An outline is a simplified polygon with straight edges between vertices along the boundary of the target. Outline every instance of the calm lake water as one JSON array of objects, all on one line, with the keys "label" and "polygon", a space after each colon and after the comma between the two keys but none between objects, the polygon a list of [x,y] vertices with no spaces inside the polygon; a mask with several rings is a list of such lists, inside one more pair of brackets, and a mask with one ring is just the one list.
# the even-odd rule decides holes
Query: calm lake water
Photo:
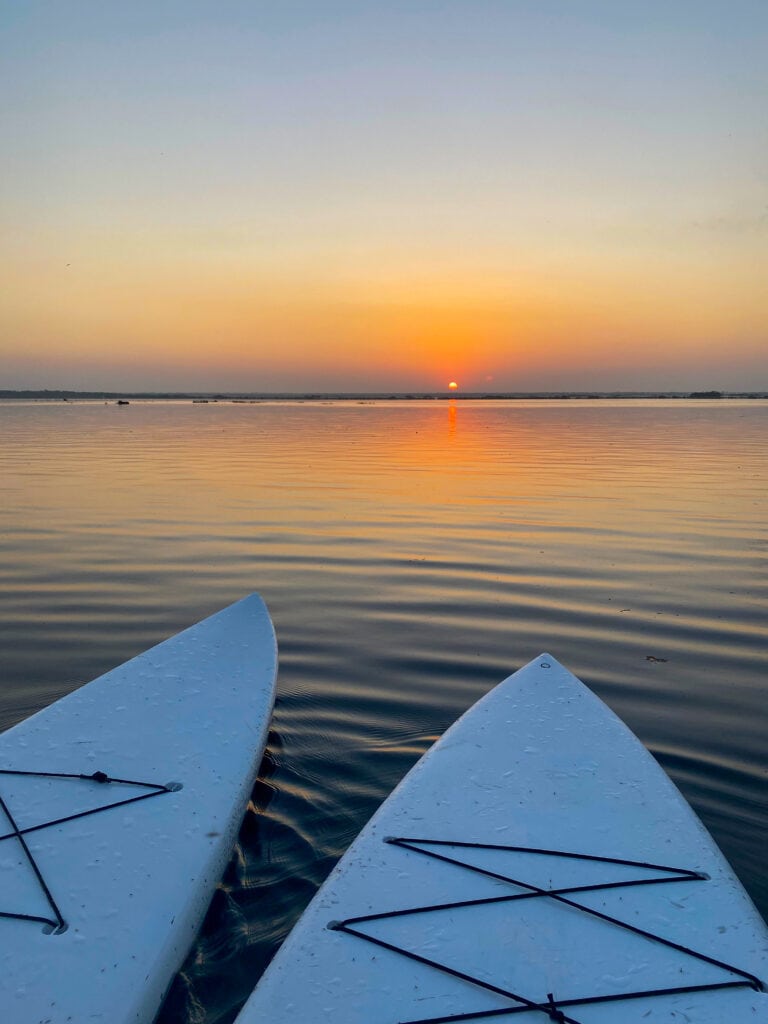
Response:
[{"label": "calm lake water", "polygon": [[768,593],[768,403],[761,401],[572,401],[229,403],[0,403],[0,726],[7,727],[77,686],[250,591],[259,590],[270,606],[280,645],[279,690],[268,751],[236,849],[194,949],[159,1018],[160,1024],[224,1024],[232,1019],[274,951],[334,863],[407,769],[463,710],[513,670],[547,649],[577,674],[625,720],[657,757],[708,826],[764,915],[768,915],[765,851],[768,832],[766,656]]}]

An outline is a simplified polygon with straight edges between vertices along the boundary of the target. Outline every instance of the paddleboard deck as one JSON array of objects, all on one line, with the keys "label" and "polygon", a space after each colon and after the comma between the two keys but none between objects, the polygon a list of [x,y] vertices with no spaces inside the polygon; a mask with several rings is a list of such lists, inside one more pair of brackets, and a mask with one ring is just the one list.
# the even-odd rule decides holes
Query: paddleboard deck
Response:
[{"label": "paddleboard deck", "polygon": [[150,1024],[200,926],[215,886],[227,863],[266,743],[276,684],[276,642],[269,615],[261,598],[253,594],[89,683],[0,736],[0,1019],[5,1024]]},{"label": "paddleboard deck", "polygon": [[300,1022],[304,1024],[432,1024],[463,1021],[556,1021],[562,1024],[729,1024],[768,1020],[768,930],[715,843],[656,761],[619,719],[574,676],[548,655],[541,655],[490,692],[450,728],[401,782],[336,866],[271,963],[238,1018],[237,1024]]}]

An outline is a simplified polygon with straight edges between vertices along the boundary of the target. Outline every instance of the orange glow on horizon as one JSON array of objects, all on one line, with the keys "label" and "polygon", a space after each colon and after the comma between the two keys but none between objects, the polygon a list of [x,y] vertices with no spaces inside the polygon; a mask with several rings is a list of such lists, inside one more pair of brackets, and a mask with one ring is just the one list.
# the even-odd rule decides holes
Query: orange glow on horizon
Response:
[{"label": "orange glow on horizon", "polygon": [[532,258],[529,271],[517,275],[513,289],[490,270],[482,275],[476,266],[454,266],[406,280],[402,273],[378,271],[362,282],[342,262],[310,275],[310,265],[277,270],[245,266],[233,257],[216,264],[150,257],[132,250],[109,251],[83,243],[66,269],[21,262],[2,266],[13,285],[5,301],[6,335],[0,339],[0,355],[21,382],[37,373],[42,353],[52,376],[78,386],[154,390],[200,387],[228,390],[369,390],[374,382],[383,389],[430,390],[449,377],[448,391],[458,391],[457,375],[470,392],[493,383],[494,389],[632,388],[638,376],[657,378],[661,388],[670,373],[688,380],[692,363],[705,363],[714,387],[726,370],[723,338],[735,338],[729,357],[738,356],[744,367],[762,360],[763,291],[758,287],[758,260],[746,266],[736,261],[728,272],[693,261],[659,269],[636,262],[608,267],[584,256],[570,268],[553,267],[546,275]]}]

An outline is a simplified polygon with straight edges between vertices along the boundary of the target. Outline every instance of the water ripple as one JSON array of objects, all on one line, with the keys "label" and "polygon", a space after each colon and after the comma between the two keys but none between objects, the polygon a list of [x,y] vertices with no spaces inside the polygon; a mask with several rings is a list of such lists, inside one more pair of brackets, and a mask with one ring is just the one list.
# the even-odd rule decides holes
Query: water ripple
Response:
[{"label": "water ripple", "polygon": [[630,725],[665,767],[713,833],[764,913],[768,911],[763,845],[768,830],[764,629],[768,610],[768,402],[377,403],[133,404],[123,409],[101,404],[0,404],[0,664],[3,676],[0,724],[9,725],[82,683],[252,590],[263,592],[281,642],[279,692],[268,747],[237,844],[199,936],[157,1024],[228,1024],[307,902],[370,815],[434,739],[473,702],[521,664],[547,649],[572,669]]}]

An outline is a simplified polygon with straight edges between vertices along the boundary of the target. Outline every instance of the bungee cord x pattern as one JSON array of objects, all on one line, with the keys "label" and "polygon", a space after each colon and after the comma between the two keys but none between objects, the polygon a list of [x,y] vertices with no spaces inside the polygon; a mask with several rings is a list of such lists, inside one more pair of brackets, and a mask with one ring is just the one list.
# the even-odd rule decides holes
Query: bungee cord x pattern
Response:
[{"label": "bungee cord x pattern", "polygon": [[88,774],[25,771],[0,768],[0,776],[12,776],[78,780],[103,785],[129,786],[142,788],[145,792],[89,809],[42,822],[29,827],[19,828],[15,818],[5,799],[0,794],[0,808],[5,815],[12,829],[0,836],[0,842],[14,840],[18,842],[44,896],[53,917],[0,910],[0,917],[39,923],[51,928],[55,934],[66,930],[67,923],[26,840],[25,836],[74,820],[171,792],[178,787],[172,784],[167,785],[114,778],[101,771]]},{"label": "bungee cord x pattern", "polygon": [[[758,991],[764,991],[764,984],[751,973],[568,898],[574,894],[649,885],[706,881],[708,876],[693,870],[624,859],[549,849],[418,838],[390,837],[384,840],[391,845],[510,884],[527,891],[507,895],[450,902],[359,916],[329,923],[328,928],[351,935],[441,972],[512,1000],[515,1006],[403,1021],[398,1024],[453,1024],[497,1018],[538,1011],[557,1024],[582,1024],[565,1010],[572,1007],[688,993],[748,987]],[[731,975],[731,979],[703,984],[573,998],[556,998],[550,991],[545,1001],[532,999],[369,934],[358,927],[363,924],[424,913],[440,912],[473,906],[516,902],[540,898],[552,900],[718,968]],[[659,876],[545,889],[526,881],[470,864],[444,852],[437,852],[439,848],[489,850],[549,856],[651,870],[665,873]]]}]

